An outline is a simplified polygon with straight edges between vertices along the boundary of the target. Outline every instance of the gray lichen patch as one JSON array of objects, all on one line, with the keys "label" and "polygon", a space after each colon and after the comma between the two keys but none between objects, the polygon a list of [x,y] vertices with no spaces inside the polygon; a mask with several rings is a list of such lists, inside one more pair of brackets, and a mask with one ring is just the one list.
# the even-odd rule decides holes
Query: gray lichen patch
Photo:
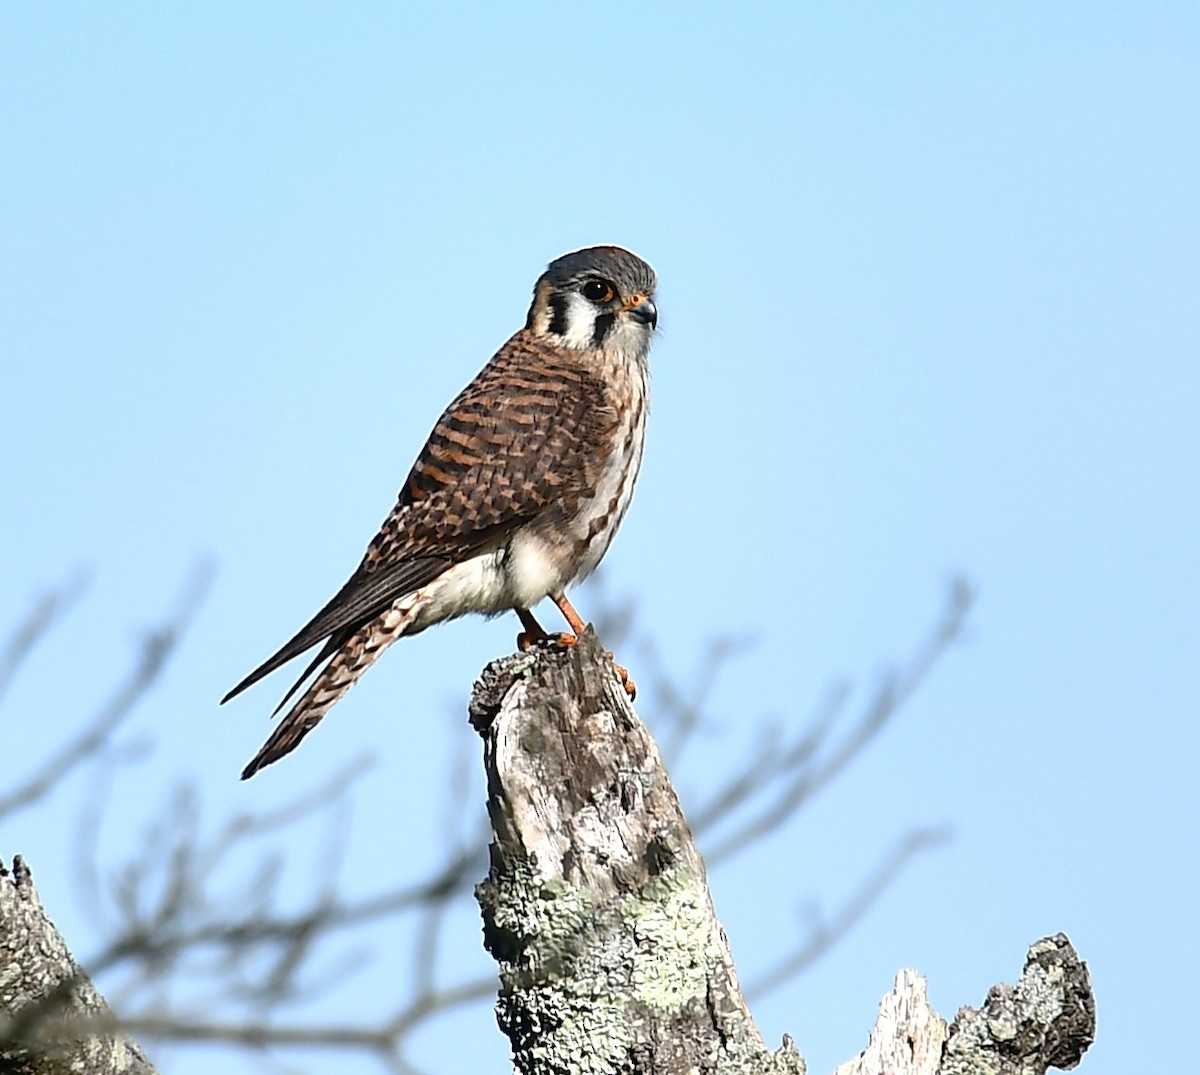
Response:
[{"label": "gray lichen patch", "polygon": [[606,959],[613,938],[605,927],[604,916],[597,917],[586,895],[559,879],[542,879],[532,862],[522,859],[508,863],[503,871],[495,870],[478,892],[484,911],[486,944],[500,962],[501,994],[496,1006],[497,1021],[511,1043],[515,1067],[528,1075],[607,1075],[628,1070],[627,1060],[633,1044],[624,991],[614,988],[614,974]]},{"label": "gray lichen patch", "polygon": [[1048,968],[1035,963],[1029,963],[1024,970],[1017,987],[1017,994],[1025,1017],[1041,1023],[1050,1023],[1060,1015],[1064,1006],[1062,969],[1054,967]]},{"label": "gray lichen patch", "polygon": [[584,988],[586,980],[561,978],[553,983],[541,982],[536,988],[521,988],[502,994],[496,1005],[497,1019],[501,1029],[510,1039],[515,1067],[526,1075],[614,1075],[628,1070],[628,1057],[633,1044],[631,1025],[618,995]]},{"label": "gray lichen patch", "polygon": [[484,941],[490,953],[504,964],[519,966],[523,975],[557,974],[588,945],[584,936],[592,929],[593,911],[586,894],[559,880],[541,878],[533,863],[525,859],[510,861],[502,871],[495,869],[476,891],[484,914]]},{"label": "gray lichen patch", "polygon": [[630,976],[634,991],[633,998],[640,1004],[666,1012],[674,1012],[691,1002],[705,998],[711,971],[723,958],[722,947],[715,936],[706,893],[695,878],[680,870],[671,870],[661,875],[645,887],[642,892],[622,902],[620,913],[631,933],[638,952],[631,953]]},{"label": "gray lichen patch", "polygon": [[748,1051],[718,1064],[717,1075],[807,1075],[807,1065],[791,1038],[787,1036],[779,1049],[772,1053],[759,1053]]}]

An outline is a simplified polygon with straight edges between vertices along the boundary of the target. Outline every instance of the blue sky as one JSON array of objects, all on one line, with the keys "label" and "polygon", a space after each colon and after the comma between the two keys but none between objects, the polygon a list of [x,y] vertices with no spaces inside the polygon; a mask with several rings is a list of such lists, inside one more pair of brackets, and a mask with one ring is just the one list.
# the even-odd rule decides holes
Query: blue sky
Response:
[{"label": "blue sky", "polygon": [[[9,11],[0,38],[0,443],[5,461],[0,623],[15,623],[38,593],[87,568],[90,590],[5,700],[5,758],[40,758],[120,676],[142,627],[171,607],[197,557],[214,557],[217,581],[183,650],[134,723],[154,745],[149,763],[117,774],[102,845],[118,862],[182,776],[198,783],[208,819],[279,803],[368,748],[378,755],[345,832],[347,885],[367,892],[413,864],[435,859],[445,762],[476,749],[460,713],[477,669],[512,646],[516,620],[461,622],[396,646],[294,757],[244,786],[235,777],[262,740],[284,676],[219,710],[215,700],[306,620],[353,569],[438,412],[523,318],[533,280],[554,255],[592,242],[621,242],[653,262],[661,280],[650,436],[639,495],[605,564],[608,590],[637,602],[640,623],[676,676],[690,675],[714,633],[754,634],[758,643],[721,677],[704,739],[679,783],[687,802],[745,748],[757,717],[800,723],[832,679],[853,680],[860,696],[913,650],[960,571],[979,591],[966,637],[857,766],[788,829],[713,878],[714,897],[745,977],[799,932],[803,899],[833,907],[909,825],[952,823],[955,842],[916,861],[867,921],[805,977],[754,1006],[768,1040],[790,1031],[819,1073],[857,1052],[898,966],[918,967],[946,1015],[1018,972],[1027,943],[1061,928],[1091,964],[1099,1000],[1099,1040],[1079,1070],[1095,1075],[1137,1068],[1150,1041],[1187,1024],[1188,969],[1200,959],[1195,917],[1199,507],[1200,13],[1193,5],[1087,3],[985,6],[827,4],[671,5],[55,5]],[[5,821],[0,855],[29,854],[45,901],[81,956],[93,934],[72,886],[72,832],[87,782],[74,779],[43,809]],[[434,1070],[507,1070],[504,1047],[485,1006],[430,1032],[413,1057]],[[470,916],[455,924],[456,961],[486,967]],[[455,807],[465,828],[483,808],[479,779]],[[206,1059],[168,1054],[172,1071],[206,1070]]]}]

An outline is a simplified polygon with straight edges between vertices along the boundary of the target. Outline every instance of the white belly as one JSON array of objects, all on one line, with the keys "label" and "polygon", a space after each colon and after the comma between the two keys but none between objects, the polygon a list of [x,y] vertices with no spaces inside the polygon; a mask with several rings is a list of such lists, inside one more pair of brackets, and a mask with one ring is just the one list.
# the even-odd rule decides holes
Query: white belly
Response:
[{"label": "white belly", "polygon": [[404,633],[413,634],[437,623],[471,613],[493,615],[517,608],[529,609],[550,594],[562,591],[569,580],[543,540],[528,529],[516,532],[506,547],[490,549],[452,566],[431,583],[397,601],[392,610],[404,615],[410,624]]}]

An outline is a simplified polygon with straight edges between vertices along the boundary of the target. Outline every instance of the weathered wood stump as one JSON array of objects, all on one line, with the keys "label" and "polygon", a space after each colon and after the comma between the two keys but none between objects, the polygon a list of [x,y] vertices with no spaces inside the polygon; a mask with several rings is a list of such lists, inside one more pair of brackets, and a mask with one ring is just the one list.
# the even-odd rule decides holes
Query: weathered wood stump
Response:
[{"label": "weathered wood stump", "polygon": [[[765,1046],[741,993],[729,945],[710,900],[704,866],[654,741],[632,707],[594,635],[590,631],[569,651],[548,646],[490,663],[475,686],[469,714],[483,741],[493,841],[489,877],[478,888],[486,946],[499,965],[501,986],[496,1011],[520,1075],[733,1075],[802,1075],[806,1066],[789,1038],[774,1052]],[[923,979],[903,971],[885,1005],[867,1051],[839,1069],[839,1075],[882,1073],[1044,1072],[1048,1066],[1073,1067],[1092,1038],[1095,1017],[1086,969],[1061,935],[1036,944],[1017,988],[995,986],[979,1014],[965,1008],[950,1028],[927,1006]]]}]

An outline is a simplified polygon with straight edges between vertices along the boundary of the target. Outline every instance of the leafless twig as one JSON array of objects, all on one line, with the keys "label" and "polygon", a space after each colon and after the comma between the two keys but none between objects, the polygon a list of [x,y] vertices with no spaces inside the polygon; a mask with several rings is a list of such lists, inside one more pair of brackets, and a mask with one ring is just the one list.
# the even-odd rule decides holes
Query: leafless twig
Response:
[{"label": "leafless twig", "polygon": [[[0,798],[0,818],[30,806],[48,794],[73,769],[93,756],[131,712],[157,678],[208,588],[212,575],[212,564],[202,563],[194,573],[178,613],[172,614],[157,628],[147,632],[134,671],[113,696],[79,732],[21,783]],[[28,654],[33,645],[63,606],[63,598],[51,596],[41,603],[9,649],[10,659],[20,661]],[[11,668],[6,668],[5,675],[11,675]]]},{"label": "leafless twig", "polygon": [[[97,791],[80,841],[88,853],[74,856],[83,891],[99,894],[104,913],[98,922],[106,939],[85,966],[119,996],[122,1024],[129,1033],[162,1041],[353,1050],[374,1055],[387,1069],[413,1074],[404,1052],[410,1035],[438,1014],[494,996],[497,981],[490,975],[445,981],[444,927],[453,905],[468,899],[488,860],[483,819],[463,832],[458,809],[472,762],[460,756],[439,823],[444,857],[427,875],[364,897],[351,898],[342,891],[338,866],[345,843],[345,811],[370,759],[362,759],[272,812],[243,812],[210,827],[196,788],[180,786],[141,838],[138,851],[113,872],[93,861],[110,768],[97,766]],[[895,714],[960,629],[970,595],[960,582],[935,630],[908,664],[884,683],[849,729],[837,735],[850,691],[834,688],[797,733],[788,736],[778,723],[763,723],[756,746],[690,817],[711,865],[719,868],[742,848],[784,825],[809,798],[845,769]],[[208,571],[200,570],[175,614],[150,634],[126,682],[85,728],[0,801],[0,812],[31,806],[50,792],[65,774],[96,758],[162,669],[207,586]],[[361,1026],[280,1021],[301,1002],[332,989],[363,962],[345,947],[362,928],[405,919],[415,923],[404,960],[409,972],[381,1013]],[[685,768],[688,747],[717,720],[707,711],[712,691],[744,640],[717,639],[685,685],[670,679],[652,643],[641,640],[643,691],[660,726],[665,757]],[[906,836],[841,907],[815,922],[808,937],[751,981],[759,993],[774,989],[809,965],[848,932],[913,857],[947,837],[943,829],[921,829]],[[324,823],[329,834],[302,904],[284,886],[296,865],[281,849],[282,837]],[[60,597],[36,607],[0,659],[0,691],[65,606]],[[635,643],[632,604],[613,600],[599,590],[603,638],[614,648]]]},{"label": "leafless twig", "polygon": [[749,980],[745,990],[748,997],[756,999],[769,993],[800,975],[841,940],[879,898],[914,857],[921,852],[943,844],[951,838],[951,829],[944,827],[915,829],[904,836],[843,905],[828,920],[824,920],[816,913],[811,914],[807,936],[797,947],[764,971]]},{"label": "leafless twig", "polygon": [[0,654],[0,700],[1,702],[18,671],[52,627],[80,597],[86,588],[89,578],[82,573],[58,590],[47,591],[34,605],[25,619],[19,624]]},{"label": "leafless twig", "polygon": [[753,757],[733,773],[708,801],[691,812],[692,826],[698,835],[736,818],[742,808],[750,809],[750,816],[740,821],[721,840],[705,845],[705,856],[711,867],[731,858],[783,824],[815,794],[842,773],[908,700],[936,661],[959,635],[972,597],[966,583],[960,579],[952,582],[945,607],[932,631],[905,668],[888,675],[842,741],[830,745],[838,715],[849,695],[845,687],[836,688],[791,743],[780,741],[778,729],[768,729]]}]

